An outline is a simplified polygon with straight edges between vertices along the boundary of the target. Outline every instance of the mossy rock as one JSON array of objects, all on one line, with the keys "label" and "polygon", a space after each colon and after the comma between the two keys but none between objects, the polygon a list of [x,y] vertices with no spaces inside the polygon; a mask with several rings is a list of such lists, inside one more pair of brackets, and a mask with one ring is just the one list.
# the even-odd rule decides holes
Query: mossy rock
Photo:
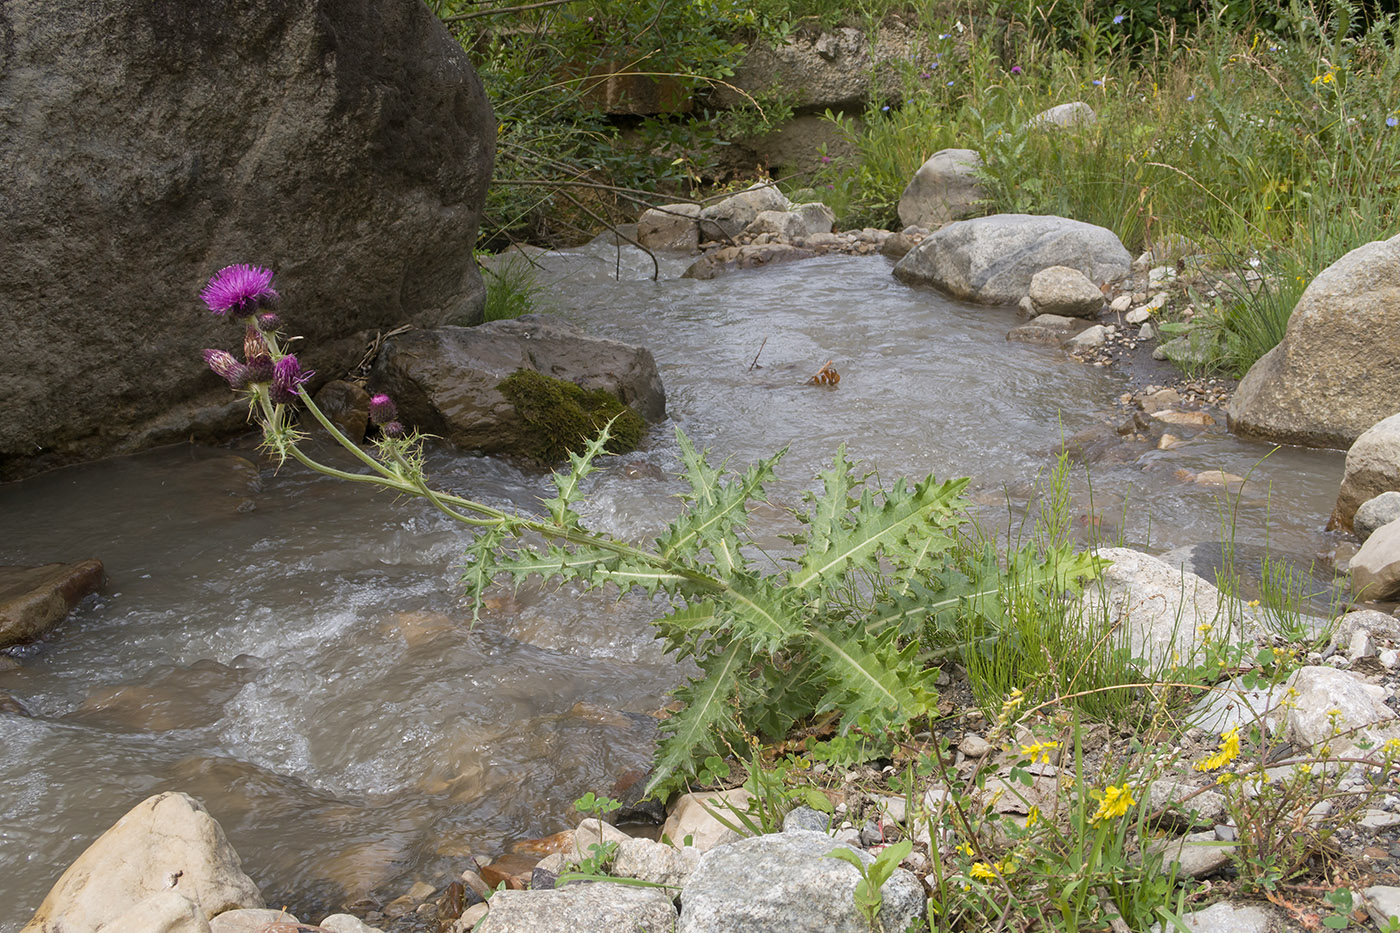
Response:
[{"label": "mossy rock", "polygon": [[531,455],[548,464],[565,459],[569,451],[581,451],[609,421],[613,421],[607,451],[614,454],[626,453],[636,448],[645,432],[645,423],[640,416],[605,389],[586,390],[569,381],[550,377],[533,370],[519,369],[496,386],[513,405],[525,428]]}]

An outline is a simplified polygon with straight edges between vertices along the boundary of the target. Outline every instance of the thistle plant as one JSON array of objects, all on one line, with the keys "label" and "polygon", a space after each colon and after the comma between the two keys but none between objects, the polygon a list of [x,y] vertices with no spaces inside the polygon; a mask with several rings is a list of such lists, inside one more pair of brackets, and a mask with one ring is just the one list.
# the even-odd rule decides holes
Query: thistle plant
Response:
[{"label": "thistle plant", "polygon": [[[702,675],[676,691],[684,707],[666,721],[649,792],[658,793],[686,783],[708,756],[722,756],[751,736],[779,738],[800,720],[834,710],[841,733],[856,729],[878,740],[936,712],[936,638],[961,632],[970,614],[994,628],[1005,616],[1004,594],[1035,589],[1054,599],[1074,590],[1096,568],[1092,558],[1018,554],[1003,568],[992,554],[959,554],[966,480],[897,480],[886,488],[870,483],[840,449],[796,518],[803,525],[792,555],[776,559],[764,553],[747,530],[753,503],[762,501],[783,452],[734,474],[715,468],[679,429],[677,439],[687,485],[683,510],[660,537],[641,547],[586,529],[575,506],[611,435],[609,425],[580,452],[569,452],[569,469],[551,476],[555,495],[541,501],[542,516],[514,514],[432,488],[423,469],[422,436],[400,424],[392,399],[378,394],[371,402],[370,420],[380,429],[371,449],[363,449],[335,427],[305,390],[308,378],[267,309],[278,299],[269,270],[234,265],[217,274],[203,293],[209,311],[245,324],[243,362],[223,350],[204,351],[209,367],[249,400],[251,416],[262,425],[265,447],[280,463],[289,458],[323,474],[424,499],[436,509],[476,530],[463,578],[477,620],[487,588],[500,578],[517,587],[535,578],[667,597],[672,608],[653,624],[669,650],[694,659]],[[355,473],[318,462],[304,451],[295,407],[300,406],[366,468]]]}]

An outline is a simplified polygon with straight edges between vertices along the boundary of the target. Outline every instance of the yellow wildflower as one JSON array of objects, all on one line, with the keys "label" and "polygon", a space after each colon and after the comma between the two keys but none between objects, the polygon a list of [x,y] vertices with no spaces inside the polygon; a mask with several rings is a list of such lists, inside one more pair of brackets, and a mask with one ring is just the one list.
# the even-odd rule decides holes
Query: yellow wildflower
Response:
[{"label": "yellow wildflower", "polygon": [[1394,757],[1400,754],[1400,738],[1391,738],[1386,741],[1382,747],[1383,754],[1388,757]]},{"label": "yellow wildflower", "polygon": [[1197,627],[1197,631],[1204,636],[1208,636],[1213,629],[1213,625],[1210,623],[1203,623]]},{"label": "yellow wildflower", "polygon": [[956,851],[970,857],[974,852],[973,848],[967,843],[960,843],[955,847]]},{"label": "yellow wildflower", "polygon": [[1236,774],[1233,772],[1223,772],[1216,778],[1216,783],[1223,786],[1231,783],[1236,778]]},{"label": "yellow wildflower", "polygon": [[1092,817],[1090,822],[1097,822],[1104,820],[1123,816],[1131,805],[1136,803],[1130,792],[1129,786],[1125,784],[1121,786],[1109,786],[1104,789],[1103,798],[1098,809]]},{"label": "yellow wildflower", "polygon": [[999,874],[1005,875],[1014,873],[1018,869],[1018,864],[1012,859],[1008,859],[996,861],[993,865],[994,870]]},{"label": "yellow wildflower", "polygon": [[1237,758],[1240,753],[1239,727],[1237,726],[1222,734],[1222,742],[1220,748],[1213,754],[1193,766],[1196,771],[1212,771],[1220,768]]},{"label": "yellow wildflower", "polygon": [[1255,599],[1248,602],[1247,604],[1249,608],[1258,608],[1261,604],[1259,599]]},{"label": "yellow wildflower", "polygon": [[[1036,805],[1031,805],[1028,812],[1026,825],[1028,828],[1033,826],[1040,820],[1041,816],[1040,808]],[[1400,741],[1400,740],[1391,740],[1394,741]]]},{"label": "yellow wildflower", "polygon": [[993,880],[997,877],[997,872],[985,862],[975,862],[969,870],[969,875],[975,879],[988,881]]},{"label": "yellow wildflower", "polygon": [[1055,741],[1039,742],[1029,745],[1021,745],[1021,754],[1029,757],[1032,763],[1041,762],[1050,763],[1051,752],[1059,748],[1060,743]]}]

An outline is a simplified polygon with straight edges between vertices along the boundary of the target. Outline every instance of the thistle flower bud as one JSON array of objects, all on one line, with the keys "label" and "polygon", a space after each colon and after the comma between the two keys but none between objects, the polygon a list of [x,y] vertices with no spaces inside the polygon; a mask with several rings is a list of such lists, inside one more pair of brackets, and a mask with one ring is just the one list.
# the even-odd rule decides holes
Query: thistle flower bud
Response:
[{"label": "thistle flower bud", "polygon": [[280,329],[282,323],[280,317],[276,314],[272,312],[265,312],[257,315],[255,321],[256,327],[259,331],[266,332],[274,332]]},{"label": "thistle flower bud", "polygon": [[297,400],[297,390],[314,375],[314,371],[303,371],[295,355],[287,355],[275,362],[269,396],[274,404],[290,404]]},{"label": "thistle flower bud", "polygon": [[383,435],[390,438],[397,438],[402,437],[405,433],[405,429],[402,423],[395,420],[380,425],[380,430]]},{"label": "thistle flower bud", "polygon": [[251,326],[245,329],[244,350],[244,357],[252,382],[265,383],[273,379],[274,371],[273,362],[265,339],[257,328]]},{"label": "thistle flower bud", "polygon": [[368,415],[371,424],[382,426],[395,421],[397,417],[397,409],[395,404],[387,394],[376,394],[370,399]]},{"label": "thistle flower bud", "polygon": [[251,380],[251,374],[248,367],[239,362],[228,352],[216,349],[204,349],[202,355],[204,360],[211,370],[227,381],[231,388],[235,391],[245,389]]}]

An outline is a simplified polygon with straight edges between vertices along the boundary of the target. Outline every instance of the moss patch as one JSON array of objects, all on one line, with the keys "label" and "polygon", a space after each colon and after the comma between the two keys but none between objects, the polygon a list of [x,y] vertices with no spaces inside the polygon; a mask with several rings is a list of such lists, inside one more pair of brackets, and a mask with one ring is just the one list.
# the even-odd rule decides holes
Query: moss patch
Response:
[{"label": "moss patch", "polygon": [[530,455],[549,463],[564,460],[568,451],[579,451],[600,432],[603,426],[613,419],[612,434],[606,449],[611,453],[619,454],[634,450],[646,430],[643,419],[609,392],[602,389],[586,390],[569,381],[549,377],[532,370],[520,369],[497,385],[497,389],[513,404],[525,427]]}]

